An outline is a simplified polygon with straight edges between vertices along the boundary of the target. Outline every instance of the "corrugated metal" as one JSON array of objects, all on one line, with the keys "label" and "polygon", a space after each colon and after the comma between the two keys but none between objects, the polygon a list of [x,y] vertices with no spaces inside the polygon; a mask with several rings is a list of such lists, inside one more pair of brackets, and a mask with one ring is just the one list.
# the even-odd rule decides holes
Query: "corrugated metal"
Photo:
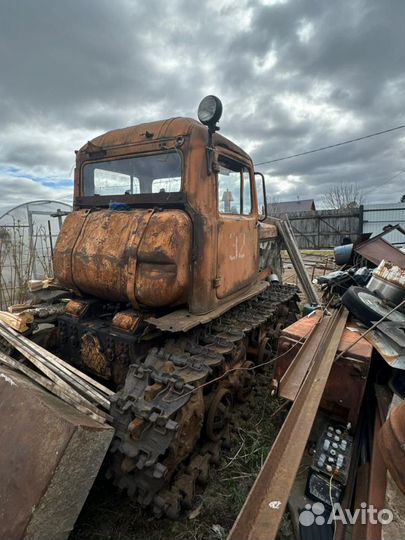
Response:
[{"label": "corrugated metal", "polygon": [[[399,224],[405,229],[405,203],[388,203],[386,204],[378,204],[364,205],[363,222],[363,233],[371,232],[373,236],[377,235],[383,231],[383,227],[390,224],[393,225]],[[386,240],[393,244],[405,245],[405,236],[398,231],[394,231],[385,237]]]}]

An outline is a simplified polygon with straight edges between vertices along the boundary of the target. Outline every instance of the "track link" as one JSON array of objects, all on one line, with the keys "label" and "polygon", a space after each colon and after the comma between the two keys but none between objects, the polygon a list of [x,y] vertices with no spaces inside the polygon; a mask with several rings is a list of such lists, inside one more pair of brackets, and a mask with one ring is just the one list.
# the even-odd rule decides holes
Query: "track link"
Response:
[{"label": "track link", "polygon": [[234,308],[210,324],[170,338],[159,348],[152,348],[144,361],[132,364],[129,368],[124,387],[113,396],[111,412],[117,433],[111,448],[112,460],[107,474],[119,488],[126,490],[128,494],[143,506],[152,505],[155,514],[176,518],[183,507],[190,507],[193,498],[196,482],[206,483],[210,466],[218,463],[222,445],[226,443],[228,423],[233,400],[246,400],[252,380],[251,371],[240,369],[254,366],[254,362],[247,359],[247,351],[259,364],[269,353],[269,347],[282,327],[282,322],[289,323],[296,312],[297,288],[290,285],[272,284],[257,297]]}]

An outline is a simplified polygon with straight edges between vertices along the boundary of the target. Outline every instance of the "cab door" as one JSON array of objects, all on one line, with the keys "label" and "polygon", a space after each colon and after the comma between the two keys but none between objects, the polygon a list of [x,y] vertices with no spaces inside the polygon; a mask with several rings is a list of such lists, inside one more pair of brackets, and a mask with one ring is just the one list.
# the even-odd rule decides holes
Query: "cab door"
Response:
[{"label": "cab door", "polygon": [[248,286],[256,280],[258,269],[258,220],[256,202],[253,191],[253,177],[248,166],[243,161],[225,154],[218,154],[218,171],[216,176],[217,186],[218,229],[217,234],[217,275],[215,281],[217,299],[223,299]]}]

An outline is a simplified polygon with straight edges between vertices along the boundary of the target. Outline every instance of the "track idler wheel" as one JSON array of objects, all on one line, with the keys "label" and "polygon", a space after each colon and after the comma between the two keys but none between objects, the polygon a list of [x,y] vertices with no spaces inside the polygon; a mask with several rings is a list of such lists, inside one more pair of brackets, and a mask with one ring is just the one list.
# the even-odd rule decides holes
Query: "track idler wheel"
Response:
[{"label": "track idler wheel", "polygon": [[219,388],[215,394],[210,404],[206,418],[205,431],[207,436],[210,440],[215,442],[220,440],[223,433],[229,421],[232,407],[232,395],[230,390],[226,388]]}]

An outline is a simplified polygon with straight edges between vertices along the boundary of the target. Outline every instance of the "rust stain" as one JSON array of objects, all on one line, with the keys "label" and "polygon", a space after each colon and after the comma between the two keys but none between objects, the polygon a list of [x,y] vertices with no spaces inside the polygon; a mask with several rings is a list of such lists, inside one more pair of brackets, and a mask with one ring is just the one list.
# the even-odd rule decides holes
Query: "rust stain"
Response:
[{"label": "rust stain", "polygon": [[118,329],[123,330],[130,333],[134,333],[138,327],[141,321],[141,317],[133,311],[123,311],[115,314],[112,320],[112,326]]},{"label": "rust stain", "polygon": [[81,337],[81,356],[85,365],[90,369],[102,377],[109,378],[111,377],[111,370],[107,360],[103,352],[98,337],[92,334],[88,333]]}]

